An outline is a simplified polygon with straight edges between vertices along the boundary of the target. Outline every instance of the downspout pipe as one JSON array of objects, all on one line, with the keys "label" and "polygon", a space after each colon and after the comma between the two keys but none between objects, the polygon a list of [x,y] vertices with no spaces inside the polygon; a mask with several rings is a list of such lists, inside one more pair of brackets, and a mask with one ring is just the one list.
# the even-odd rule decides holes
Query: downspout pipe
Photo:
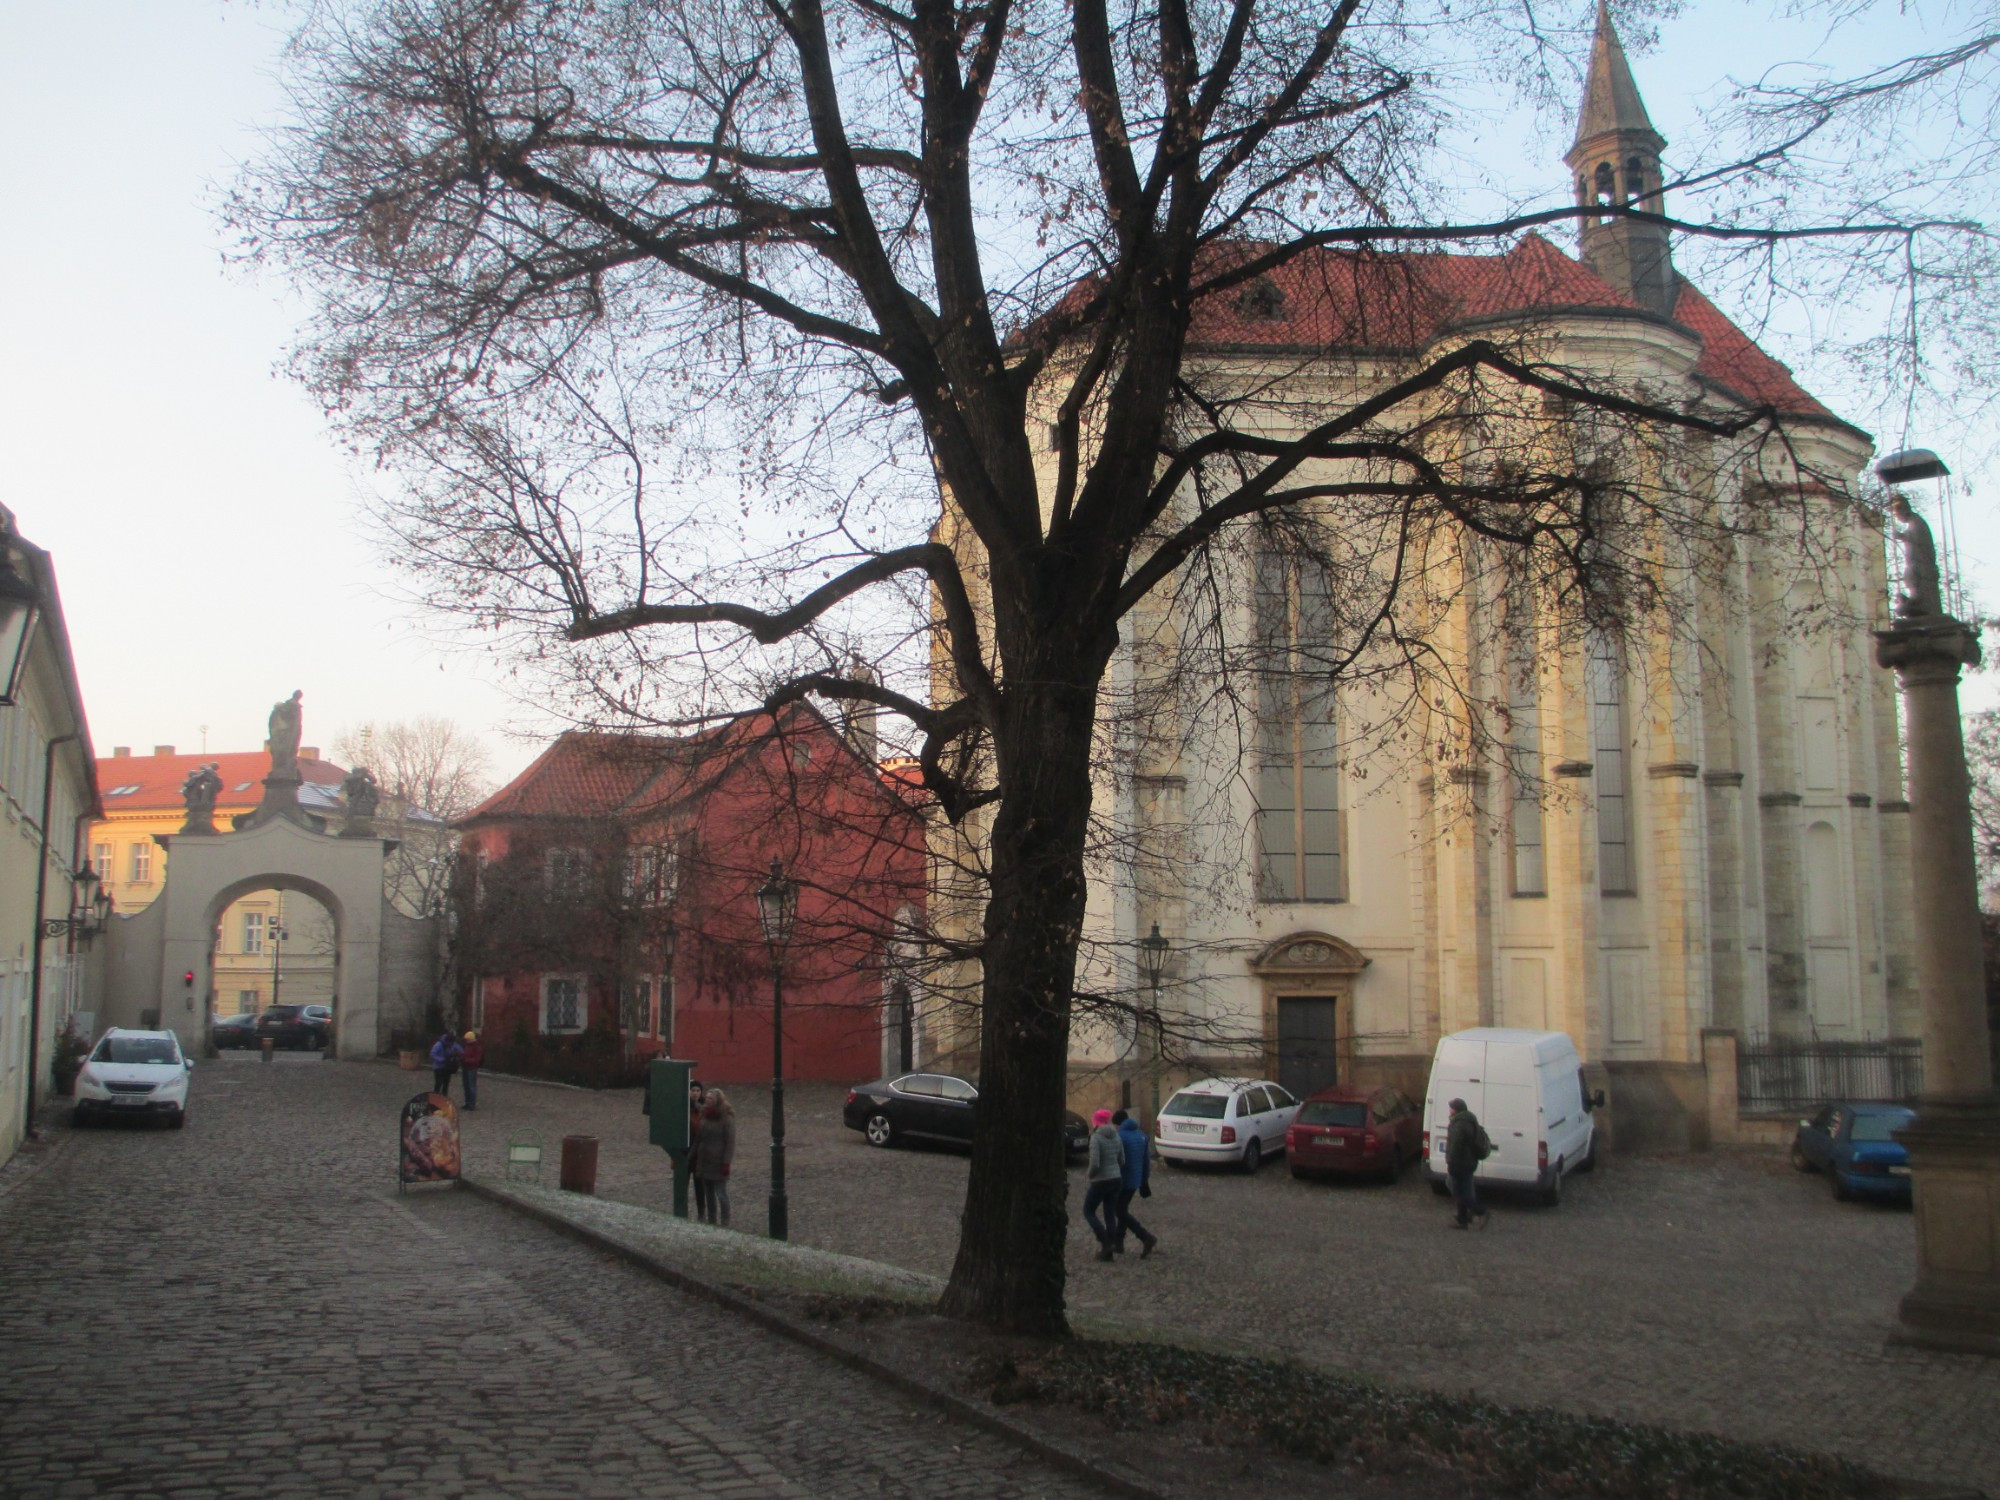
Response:
[{"label": "downspout pipe", "polygon": [[24,1139],[33,1138],[37,1087],[39,1079],[39,1049],[43,971],[43,921],[48,878],[54,763],[58,746],[81,739],[80,734],[73,732],[51,738],[45,743],[43,784],[40,813],[40,850],[31,934],[31,994],[28,1068],[24,1089]]}]

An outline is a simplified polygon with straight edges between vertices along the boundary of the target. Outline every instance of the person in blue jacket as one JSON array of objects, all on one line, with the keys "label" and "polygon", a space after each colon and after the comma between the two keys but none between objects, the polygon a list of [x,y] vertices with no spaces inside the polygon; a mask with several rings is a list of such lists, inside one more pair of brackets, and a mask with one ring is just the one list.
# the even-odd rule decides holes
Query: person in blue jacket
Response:
[{"label": "person in blue jacket", "polygon": [[1148,1258],[1158,1244],[1157,1237],[1146,1230],[1131,1213],[1131,1203],[1139,1196],[1150,1197],[1150,1142],[1143,1126],[1122,1108],[1113,1115],[1123,1148],[1123,1172],[1121,1188],[1116,1204],[1116,1231],[1112,1246],[1114,1253],[1124,1253],[1127,1232],[1138,1238],[1142,1246],[1141,1259]]}]

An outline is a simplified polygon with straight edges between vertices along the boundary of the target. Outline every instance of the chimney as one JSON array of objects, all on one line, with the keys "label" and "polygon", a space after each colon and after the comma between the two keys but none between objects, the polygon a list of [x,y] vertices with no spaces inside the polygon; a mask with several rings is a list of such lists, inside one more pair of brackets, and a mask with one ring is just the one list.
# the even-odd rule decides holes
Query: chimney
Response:
[{"label": "chimney", "polygon": [[298,751],[299,758],[303,760],[320,760],[320,751],[319,747],[303,746]]},{"label": "chimney", "polygon": [[112,750],[113,758],[130,758],[131,754],[131,750],[129,746],[117,746]]},{"label": "chimney", "polygon": [[175,755],[175,748],[172,744],[161,745],[155,744],[153,752],[155,757],[171,757]]}]

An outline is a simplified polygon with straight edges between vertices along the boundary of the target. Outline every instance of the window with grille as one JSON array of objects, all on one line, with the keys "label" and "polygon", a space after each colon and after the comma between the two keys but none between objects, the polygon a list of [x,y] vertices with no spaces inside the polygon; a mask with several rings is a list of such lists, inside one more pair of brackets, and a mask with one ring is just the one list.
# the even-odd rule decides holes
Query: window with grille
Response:
[{"label": "window with grille", "polygon": [[588,856],[582,849],[559,847],[548,850],[546,857],[546,868],[549,891],[552,896],[573,899],[583,894],[588,866]]},{"label": "window with grille", "polygon": [[1254,594],[1257,670],[1256,797],[1260,851],[1259,897],[1268,901],[1342,901],[1346,894],[1335,697],[1332,681],[1333,622],[1329,582],[1323,566],[1268,550],[1258,556]]},{"label": "window with grille", "polygon": [[1597,805],[1600,892],[1607,895],[1635,895],[1635,864],[1633,856],[1629,757],[1623,699],[1624,664],[1617,641],[1606,632],[1596,632],[1589,646],[1588,672],[1593,740],[1593,775]]},{"label": "window with grille", "polygon": [[652,1035],[655,1029],[653,1012],[654,986],[650,979],[640,979],[635,983],[634,1008],[634,1034],[643,1037]]},{"label": "window with grille", "polygon": [[583,1031],[585,1024],[584,979],[577,975],[550,975],[543,978],[543,1032],[548,1033]]}]

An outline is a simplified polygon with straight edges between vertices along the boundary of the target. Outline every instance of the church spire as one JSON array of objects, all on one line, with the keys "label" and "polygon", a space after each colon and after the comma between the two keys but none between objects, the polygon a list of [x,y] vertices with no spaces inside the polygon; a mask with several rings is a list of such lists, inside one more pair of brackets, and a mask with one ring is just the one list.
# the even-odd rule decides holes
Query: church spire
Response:
[{"label": "church spire", "polygon": [[[1604,0],[1599,0],[1589,71],[1580,110],[1575,141],[1565,159],[1575,177],[1579,206],[1628,206],[1664,213],[1660,156],[1666,142],[1651,124]],[[1662,226],[1639,223],[1625,217],[1588,214],[1581,221],[1581,258],[1602,279],[1654,312],[1670,317],[1678,290],[1667,231]]]}]

